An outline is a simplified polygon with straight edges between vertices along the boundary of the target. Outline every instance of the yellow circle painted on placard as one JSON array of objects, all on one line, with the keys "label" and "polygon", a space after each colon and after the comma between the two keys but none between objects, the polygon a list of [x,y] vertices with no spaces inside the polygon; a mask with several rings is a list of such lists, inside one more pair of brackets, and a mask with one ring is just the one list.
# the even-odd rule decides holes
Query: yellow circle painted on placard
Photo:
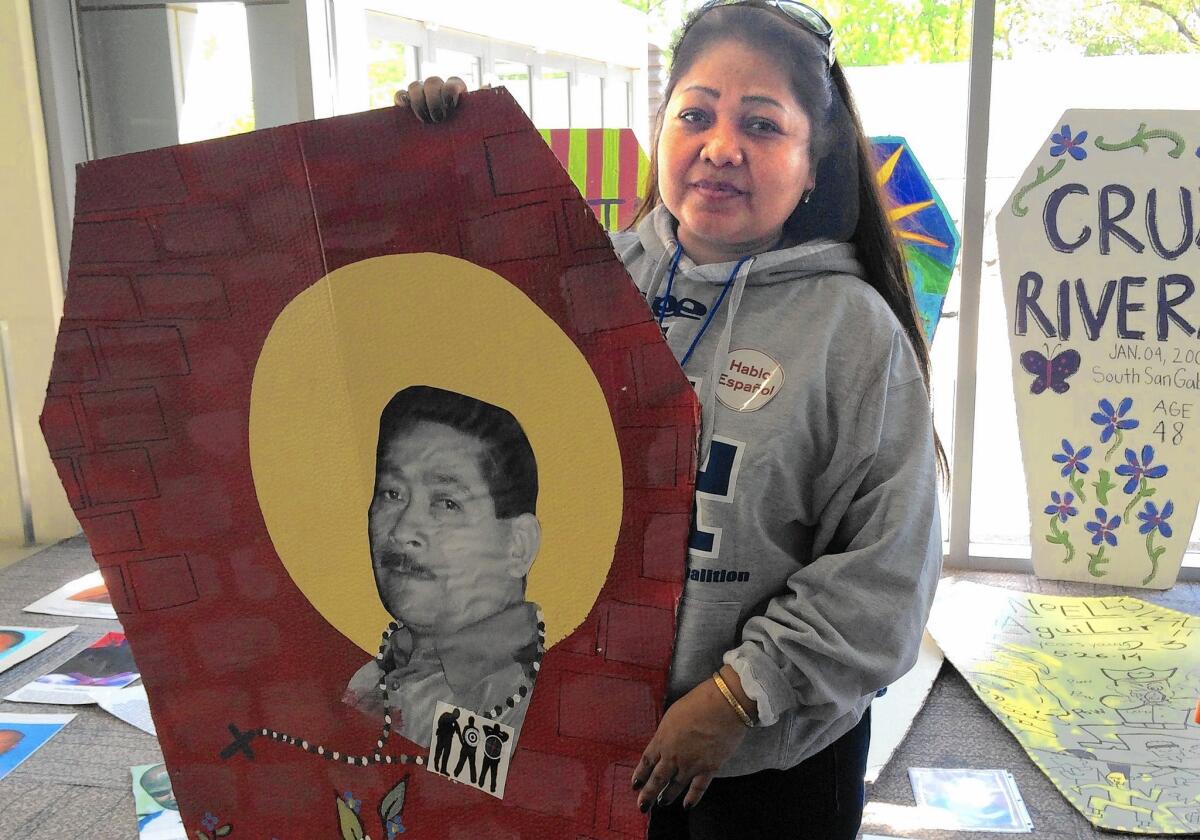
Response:
[{"label": "yellow circle painted on placard", "polygon": [[335,628],[372,655],[390,618],[379,599],[373,577],[367,535],[367,512],[373,490],[378,419],[384,406],[401,388],[421,384],[462,393],[508,409],[523,427],[534,449],[539,475],[538,516],[542,526],[542,546],[529,574],[527,598],[543,608],[549,647],[577,628],[591,609],[610,569],[623,512],[623,476],[616,434],[604,394],[583,354],[555,323],[520,290],[495,273],[459,258],[429,253],[377,257],[339,268],[291,300],[272,326],[254,371],[249,426],[251,466],[259,505],[278,556],[302,593]]}]

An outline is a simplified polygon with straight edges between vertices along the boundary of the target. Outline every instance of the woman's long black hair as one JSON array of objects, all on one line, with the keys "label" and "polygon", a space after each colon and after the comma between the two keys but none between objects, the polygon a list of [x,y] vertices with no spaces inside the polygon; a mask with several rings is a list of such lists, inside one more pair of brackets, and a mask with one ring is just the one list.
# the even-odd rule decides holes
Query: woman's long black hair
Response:
[{"label": "woman's long black hair", "polygon": [[[656,120],[648,177],[647,194],[629,228],[634,228],[662,201],[658,186],[658,141],[668,105],[677,83],[712,44],[736,40],[767,56],[794,57],[781,62],[795,94],[812,122],[811,157],[816,170],[816,185],[811,202],[799,204],[784,226],[785,244],[823,237],[853,243],[866,281],[881,295],[902,325],[919,362],[926,389],[930,391],[930,353],[903,254],[890,225],[884,199],[875,183],[872,153],[841,65],[827,63],[824,45],[818,37],[770,7],[750,0],[743,4],[699,11],[689,18],[673,48],[671,72]],[[944,479],[948,474],[948,460],[936,431],[934,437],[939,472]],[[843,182],[851,171],[856,185]]]}]

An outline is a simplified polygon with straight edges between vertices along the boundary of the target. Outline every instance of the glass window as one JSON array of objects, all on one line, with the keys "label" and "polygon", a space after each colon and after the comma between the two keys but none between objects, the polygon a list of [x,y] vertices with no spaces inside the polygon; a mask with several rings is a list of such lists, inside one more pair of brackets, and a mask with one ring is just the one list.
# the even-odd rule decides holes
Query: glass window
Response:
[{"label": "glass window", "polygon": [[534,111],[535,122],[539,128],[566,128],[570,126],[570,75],[567,71],[543,66],[535,88]]},{"label": "glass window", "polygon": [[[971,523],[972,554],[983,556],[1029,556],[1030,525],[1026,485],[1019,444],[1007,330],[994,223],[1025,169],[1067,108],[1137,108],[1200,109],[1200,91],[1195,87],[1196,55],[1179,55],[1189,47],[1165,15],[1148,8],[1124,6],[1118,18],[1116,4],[1104,4],[1077,14],[1063,14],[1068,6],[1056,3],[1050,9],[1021,2],[998,10],[995,37],[987,183],[987,220],[981,288]],[[1200,521],[1191,536],[1191,551],[1200,548]]]},{"label": "glass window", "polygon": [[194,7],[170,8],[176,65],[175,75],[178,110],[179,141],[185,143],[251,131],[255,128],[255,118],[246,13],[242,2],[198,4]]},{"label": "glass window", "polygon": [[456,76],[462,79],[466,84],[468,90],[476,90],[482,85],[480,60],[480,56],[439,47],[434,51],[437,59],[421,72],[426,77],[437,75],[444,79]]},{"label": "glass window", "polygon": [[532,115],[532,83],[529,65],[507,60],[497,59],[494,65],[497,84],[505,87],[528,115]]},{"label": "glass window", "polygon": [[587,73],[578,73],[575,95],[571,102],[572,117],[571,122],[572,127],[587,128],[601,128],[603,123],[603,86],[601,77]]},{"label": "glass window", "polygon": [[[900,136],[925,172],[961,233],[966,143],[965,131],[968,94],[969,4],[965,4],[965,21],[951,16],[942,22],[952,30],[961,26],[966,33],[959,52],[948,51],[942,39],[934,43],[924,38],[924,25],[938,23],[932,18],[924,23],[919,12],[897,3],[881,3],[872,13],[835,4],[829,13],[838,33],[837,50],[869,137]],[[949,457],[953,457],[952,446],[959,332],[957,319],[960,280],[958,267],[948,259],[953,249],[932,247],[922,250],[915,240],[903,238],[906,224],[918,233],[925,218],[918,213],[900,216],[896,224],[902,246],[935,258],[943,266],[949,283],[932,347],[932,389],[935,425]],[[943,537],[949,537],[949,487],[944,485],[942,500]]]},{"label": "glass window", "polygon": [[369,105],[370,109],[392,105],[396,91],[406,88],[411,82],[418,79],[417,48],[412,45],[379,38],[370,38],[369,43],[367,65]]},{"label": "glass window", "polygon": [[605,127],[614,127],[619,128],[630,127],[630,83],[614,79],[604,79],[604,102],[603,121]]}]

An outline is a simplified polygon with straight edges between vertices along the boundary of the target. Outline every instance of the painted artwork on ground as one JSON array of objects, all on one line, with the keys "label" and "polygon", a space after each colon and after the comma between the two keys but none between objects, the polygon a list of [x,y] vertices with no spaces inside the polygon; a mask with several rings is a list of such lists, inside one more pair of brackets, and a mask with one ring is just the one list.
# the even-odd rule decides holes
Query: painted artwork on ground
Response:
[{"label": "painted artwork on ground", "polygon": [[20,626],[0,626],[0,673],[46,649],[72,632],[77,626],[71,626],[52,628],[36,628]]},{"label": "painted artwork on ground", "polygon": [[1200,271],[1196,171],[1200,149],[1200,111],[1071,110],[1058,120],[996,220],[1013,367],[1013,383],[1030,510],[1034,570],[1040,577],[1164,589],[1174,584],[1195,521],[1200,485],[1192,478],[1200,461],[1200,340],[1200,298],[1195,292]]},{"label": "painted artwork on ground", "polygon": [[105,582],[100,573],[96,571],[68,583],[24,608],[26,612],[84,618],[94,618],[115,619],[116,615]]},{"label": "painted artwork on ground", "polygon": [[22,702],[73,705],[84,705],[96,702],[91,692],[96,689],[116,689],[130,685],[139,677],[128,640],[123,633],[110,632],[48,673],[44,674],[6,697],[9,701]]},{"label": "painted artwork on ground", "polygon": [[179,812],[178,805],[174,797],[171,781],[165,763],[131,766],[132,785],[138,824],[139,840],[188,840]]},{"label": "painted artwork on ground", "polygon": [[1030,833],[1034,826],[1011,772],[995,769],[909,768],[910,781],[923,827],[940,830],[1010,833]]},{"label": "painted artwork on ground", "polygon": [[927,340],[933,342],[956,265],[961,242],[961,237],[944,202],[905,139],[894,136],[871,137],[877,184],[887,200],[889,220],[903,251]]},{"label": "painted artwork on ground", "polygon": [[50,714],[21,714],[1,713],[0,718],[0,779],[4,778],[54,736],[68,723],[74,718],[73,714],[58,715]]},{"label": "painted artwork on ground", "polygon": [[597,221],[543,139],[505,90],[468,93],[452,123],[422,126],[408,110],[386,109],[91,163],[80,172],[70,283],[41,427],[136,655],[188,837],[542,837],[641,838],[646,824],[627,781],[662,712],[693,499],[698,411],[695,396]]},{"label": "painted artwork on ground", "polygon": [[1200,689],[1200,618],[1126,596],[1076,598],[1033,594],[964,582],[945,581],[940,586],[928,627],[947,657],[1070,803],[1096,826],[1111,831],[1171,835],[1200,833],[1200,724],[1192,716]]}]

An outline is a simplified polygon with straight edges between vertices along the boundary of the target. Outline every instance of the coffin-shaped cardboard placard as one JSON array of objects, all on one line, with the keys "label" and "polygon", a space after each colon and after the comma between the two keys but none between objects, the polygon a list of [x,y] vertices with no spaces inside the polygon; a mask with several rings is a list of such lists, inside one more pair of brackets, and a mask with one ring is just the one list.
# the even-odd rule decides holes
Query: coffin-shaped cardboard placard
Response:
[{"label": "coffin-shaped cardboard placard", "polygon": [[1013,383],[1032,525],[1031,540],[1035,572],[1041,577],[1163,589],[1174,584],[1193,527],[1200,489],[1195,477],[1200,457],[1200,294],[1200,239],[1197,235],[1200,162],[1200,111],[1075,110],[1066,112],[1054,127],[996,220],[1013,364]]},{"label": "coffin-shaped cardboard placard", "polygon": [[134,649],[188,836],[438,838],[640,838],[645,826],[629,789],[630,771],[662,712],[692,497],[697,409],[694,396],[596,220],[545,143],[506,92],[468,95],[453,122],[425,127],[404,110],[389,109],[96,162],[80,170],[70,286],[41,426]]},{"label": "coffin-shaped cardboard placard", "polygon": [[889,218],[894,234],[901,244],[914,292],[918,311],[928,342],[933,342],[957,261],[961,239],[953,220],[942,199],[905,138],[897,136],[882,136],[870,138],[877,184],[889,202]]},{"label": "coffin-shaped cardboard placard", "polygon": [[573,182],[607,230],[622,230],[631,223],[644,196],[650,163],[632,129],[609,128],[605,129],[542,129],[540,133],[564,167]]},{"label": "coffin-shaped cardboard placard", "polygon": [[1097,827],[1111,831],[1163,835],[1196,834],[1200,829],[1200,722],[1193,717],[1200,676],[1195,666],[1197,617],[1126,596],[1066,597],[1030,593],[947,579],[940,585],[928,627],[947,657],[1069,803]]}]

